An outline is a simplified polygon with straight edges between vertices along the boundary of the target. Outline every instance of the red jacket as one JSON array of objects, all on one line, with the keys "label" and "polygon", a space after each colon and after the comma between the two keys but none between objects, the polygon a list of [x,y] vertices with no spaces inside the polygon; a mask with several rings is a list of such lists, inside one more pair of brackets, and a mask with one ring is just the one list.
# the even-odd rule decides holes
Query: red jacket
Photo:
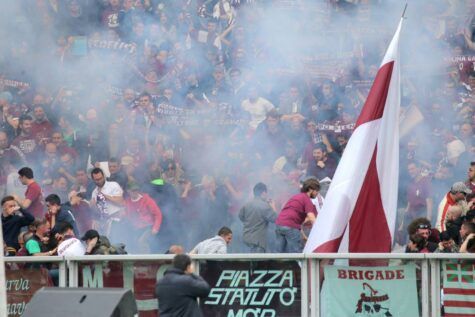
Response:
[{"label": "red jacket", "polygon": [[160,209],[152,198],[148,195],[144,193],[141,193],[142,197],[137,201],[132,201],[130,197],[127,198],[125,202],[126,208],[126,217],[131,221],[132,225],[136,228],[143,228],[152,225],[152,230],[158,231],[161,225],[162,221],[162,214]]}]

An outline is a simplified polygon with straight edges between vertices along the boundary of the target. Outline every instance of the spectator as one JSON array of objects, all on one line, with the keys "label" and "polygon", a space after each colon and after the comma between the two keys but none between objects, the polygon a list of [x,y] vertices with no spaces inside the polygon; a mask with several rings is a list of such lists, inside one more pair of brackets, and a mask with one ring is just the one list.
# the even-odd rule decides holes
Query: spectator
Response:
[{"label": "spectator", "polygon": [[21,115],[19,122],[20,134],[13,140],[12,145],[18,147],[21,151],[25,157],[26,161],[30,164],[34,163],[37,158],[37,153],[39,149],[39,144],[35,137],[32,133],[32,124],[33,120],[31,116],[27,115]]},{"label": "spectator", "polygon": [[233,235],[232,231],[227,227],[222,227],[218,232],[217,236],[211,238],[203,241],[196,245],[190,252],[190,254],[227,254],[227,247],[230,243],[232,239]]},{"label": "spectator", "polygon": [[246,245],[248,246],[251,253],[264,253],[268,252],[267,234],[268,224],[274,222],[277,217],[275,204],[272,200],[268,198],[267,187],[264,183],[258,183],[253,188],[254,199],[245,204],[239,211],[239,217],[243,224],[243,239]]},{"label": "spectator", "polygon": [[77,226],[76,221],[73,215],[69,209],[66,209],[67,206],[62,206],[60,197],[55,194],[50,194],[45,198],[47,210],[48,210],[47,218],[50,223],[51,228],[53,234],[59,233],[64,223],[68,223],[73,229],[75,236],[79,236],[79,232]]},{"label": "spectator", "polygon": [[106,236],[100,236],[96,230],[91,229],[86,231],[81,240],[86,242],[86,248],[85,255],[101,255],[118,254],[122,254],[126,251],[122,250],[119,250],[113,247]]},{"label": "spectator", "polygon": [[15,248],[17,251],[20,247],[17,238],[20,232],[21,228],[30,224],[34,222],[34,217],[29,213],[25,211],[21,211],[15,200],[13,196],[6,196],[1,199],[2,211],[2,216],[1,216],[3,235],[3,240],[6,245]]},{"label": "spectator", "polygon": [[67,223],[60,223],[59,226],[58,232],[56,235],[56,239],[58,242],[57,252],[59,256],[80,256],[85,254],[86,250],[80,240],[76,238],[72,224],[65,222]]},{"label": "spectator", "polygon": [[301,227],[304,224],[309,223],[313,224],[317,218],[316,209],[311,200],[317,197],[320,187],[319,183],[314,179],[310,179],[303,183],[300,193],[290,198],[281,211],[276,219],[276,233],[278,248],[277,252],[282,253],[300,253],[302,250]]},{"label": "spectator", "polygon": [[159,315],[165,317],[169,316],[198,317],[203,316],[197,302],[197,298],[205,299],[210,291],[210,287],[206,281],[199,276],[194,274],[194,270],[189,256],[184,254],[177,254],[173,260],[173,267],[166,270],[164,276],[157,282],[155,294],[160,302]]},{"label": "spectator", "polygon": [[128,179],[126,174],[121,170],[121,166],[120,161],[115,158],[109,158],[108,162],[108,166],[110,174],[110,175],[107,179],[107,181],[115,182],[119,184],[123,190],[127,188]]},{"label": "spectator", "polygon": [[315,160],[310,161],[307,171],[307,176],[315,176],[317,179],[322,180],[327,177],[332,179],[335,172],[337,166],[337,162],[335,158],[330,155],[327,150],[325,145],[319,145],[314,147],[313,152],[313,159]]},{"label": "spectator", "polygon": [[459,252],[458,247],[455,242],[452,236],[447,232],[442,232],[440,235],[440,242],[437,249],[436,248],[435,253],[457,253]]},{"label": "spectator", "polygon": [[26,242],[25,247],[27,251],[29,256],[50,256],[56,253],[56,249],[51,249],[48,244],[49,242],[49,234],[50,227],[48,221],[45,219],[39,221],[36,225],[36,230],[33,236]]},{"label": "spectator", "polygon": [[471,190],[462,182],[457,182],[453,184],[450,190],[439,204],[437,220],[436,224],[436,228],[440,231],[446,231],[445,222],[446,222],[447,212],[449,207],[459,203],[464,208],[466,204],[465,199],[466,195],[471,193]]},{"label": "spectator", "polygon": [[45,144],[50,141],[51,134],[53,131],[53,127],[52,125],[46,116],[45,112],[42,106],[36,106],[34,109],[34,120],[31,126],[31,133],[34,138],[41,144]]},{"label": "spectator", "polygon": [[471,193],[475,192],[475,161],[473,162],[471,162],[469,167],[468,174],[468,178],[466,182],[467,187],[473,192]]},{"label": "spectator", "polygon": [[22,199],[16,196],[14,198],[21,208],[30,213],[36,218],[42,218],[44,215],[44,205],[42,192],[41,188],[34,178],[33,170],[28,167],[22,167],[18,172],[19,178],[21,183],[27,187],[25,194],[25,198]]},{"label": "spectator", "polygon": [[125,200],[126,218],[131,225],[129,228],[132,239],[128,245],[130,250],[141,253],[150,253],[151,245],[158,243],[160,239],[155,238],[160,229],[162,221],[162,214],[160,209],[152,198],[148,194],[141,192],[139,186],[135,183],[130,183],[127,188],[128,197]]},{"label": "spectator", "polygon": [[469,235],[475,233],[475,223],[466,221],[462,224],[459,234],[460,232],[460,240],[462,244],[466,241]]},{"label": "spectator", "polygon": [[414,218],[427,217],[430,221],[432,218],[432,212],[433,202],[431,194],[431,186],[429,178],[421,174],[420,166],[414,162],[410,162],[407,167],[409,175],[412,180],[407,186],[406,197],[407,195],[407,206],[406,206],[404,223],[410,223]]},{"label": "spectator", "polygon": [[429,223],[419,223],[416,228],[416,232],[410,235],[410,240],[405,251],[411,253],[411,252],[422,253],[432,253],[437,249],[438,245],[435,243],[429,240],[431,233],[431,228]]},{"label": "spectator", "polygon": [[96,186],[96,187],[92,193],[91,200],[91,206],[97,210],[99,214],[100,223],[99,224],[102,231],[106,233],[106,235],[112,234],[113,238],[120,238],[120,221],[122,220],[119,215],[123,208],[124,200],[123,195],[123,191],[119,184],[115,182],[111,182],[107,181],[103,172],[100,168],[94,168],[91,172],[91,176]]},{"label": "spectator", "polygon": [[72,190],[69,194],[69,202],[65,204],[65,207],[69,209],[74,217],[79,232],[85,232],[93,227],[93,223],[97,220],[95,217],[96,215],[91,208],[89,202],[85,198],[85,193],[78,193]]}]

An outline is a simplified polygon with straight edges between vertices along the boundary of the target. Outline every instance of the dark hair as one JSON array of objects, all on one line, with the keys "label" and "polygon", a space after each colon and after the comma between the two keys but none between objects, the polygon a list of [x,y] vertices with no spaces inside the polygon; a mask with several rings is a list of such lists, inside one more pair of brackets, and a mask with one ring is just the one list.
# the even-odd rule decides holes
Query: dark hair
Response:
[{"label": "dark hair", "polygon": [[465,221],[462,225],[467,229],[468,233],[468,234],[473,233],[475,233],[475,223],[467,221]]},{"label": "dark hair", "polygon": [[417,218],[415,219],[408,225],[407,230],[409,235],[415,234],[420,227],[423,226],[427,226],[427,229],[430,229],[431,224],[429,220],[426,218],[422,218]]},{"label": "dark hair", "polygon": [[191,259],[188,255],[184,254],[177,254],[173,259],[173,267],[183,271],[185,271],[190,264],[191,266]]},{"label": "dark hair", "polygon": [[97,167],[96,167],[92,169],[91,172],[91,178],[93,174],[99,174],[99,173],[103,175],[104,177],[104,173],[102,169]]},{"label": "dark hair", "polygon": [[317,144],[319,145],[315,145],[313,148],[313,150],[315,150],[319,149],[323,152],[327,153],[327,147],[323,144]]},{"label": "dark hair", "polygon": [[467,252],[470,253],[475,253],[475,238],[471,238],[467,243]]},{"label": "dark hair", "polygon": [[410,236],[410,241],[414,243],[418,249],[419,251],[425,247],[426,243],[425,239],[419,235],[417,234],[413,234],[411,235]]},{"label": "dark hair", "polygon": [[22,167],[18,172],[19,176],[25,177],[29,179],[33,179],[34,177],[33,170],[29,167]]},{"label": "dark hair", "polygon": [[24,114],[20,116],[19,119],[19,124],[21,125],[24,121],[29,120],[29,121],[33,121],[33,118],[29,115]]},{"label": "dark hair", "polygon": [[279,114],[277,110],[273,109],[269,111],[266,114],[266,119],[269,118],[280,119],[281,117],[281,115]]},{"label": "dark hair", "polygon": [[4,197],[3,197],[1,201],[1,205],[3,206],[6,202],[10,201],[14,201],[16,199],[13,196],[9,195]]},{"label": "dark hair", "polygon": [[315,190],[319,191],[320,189],[320,185],[318,180],[313,178],[310,178],[303,182],[301,190],[302,193],[306,193],[310,191],[308,190]]},{"label": "dark hair", "polygon": [[72,225],[70,223],[66,222],[60,222],[62,223],[58,224],[58,228],[57,232],[61,234],[63,234],[67,232],[69,230],[74,230]]},{"label": "dark hair", "polygon": [[49,203],[53,205],[61,205],[61,201],[59,196],[56,194],[50,194],[45,198],[45,202]]},{"label": "dark hair", "polygon": [[120,163],[120,162],[116,157],[112,157],[108,159],[108,162],[111,163]]},{"label": "dark hair", "polygon": [[254,186],[253,191],[254,196],[257,197],[261,196],[262,193],[267,192],[267,187],[264,183],[260,182]]},{"label": "dark hair", "polygon": [[138,99],[139,97],[139,99],[143,97],[148,97],[151,102],[152,98],[151,95],[147,92],[143,92],[139,95]]},{"label": "dark hair", "polygon": [[453,239],[449,232],[448,231],[445,231],[441,232],[439,236],[441,242],[442,241],[448,241],[452,239]]},{"label": "dark hair", "polygon": [[231,234],[232,234],[232,230],[229,228],[225,226],[223,227],[218,231],[218,235],[221,236],[225,236]]}]

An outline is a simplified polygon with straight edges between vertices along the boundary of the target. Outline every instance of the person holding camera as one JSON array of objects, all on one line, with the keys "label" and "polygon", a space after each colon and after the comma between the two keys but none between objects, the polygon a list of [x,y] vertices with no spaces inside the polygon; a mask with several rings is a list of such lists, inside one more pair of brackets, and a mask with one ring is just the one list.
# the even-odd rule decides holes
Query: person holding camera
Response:
[{"label": "person holding camera", "polygon": [[210,286],[203,278],[198,275],[194,274],[194,269],[189,256],[185,254],[178,254],[174,257],[172,267],[166,270],[163,277],[157,282],[155,294],[158,298],[159,304],[159,315],[162,317],[172,317],[176,316],[187,317],[199,317],[203,316],[197,301],[198,298],[203,299],[207,297],[210,291]]}]

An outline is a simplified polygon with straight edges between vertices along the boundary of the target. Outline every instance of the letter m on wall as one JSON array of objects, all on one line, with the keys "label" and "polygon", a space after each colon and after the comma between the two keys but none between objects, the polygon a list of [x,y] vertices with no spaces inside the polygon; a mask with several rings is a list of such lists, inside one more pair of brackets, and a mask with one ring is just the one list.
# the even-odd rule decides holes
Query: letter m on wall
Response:
[{"label": "letter m on wall", "polygon": [[92,271],[91,268],[93,266],[84,266],[82,272],[83,281],[82,282],[83,287],[96,288],[103,288],[103,277],[102,264],[100,263],[96,263],[94,264],[94,268]]}]

